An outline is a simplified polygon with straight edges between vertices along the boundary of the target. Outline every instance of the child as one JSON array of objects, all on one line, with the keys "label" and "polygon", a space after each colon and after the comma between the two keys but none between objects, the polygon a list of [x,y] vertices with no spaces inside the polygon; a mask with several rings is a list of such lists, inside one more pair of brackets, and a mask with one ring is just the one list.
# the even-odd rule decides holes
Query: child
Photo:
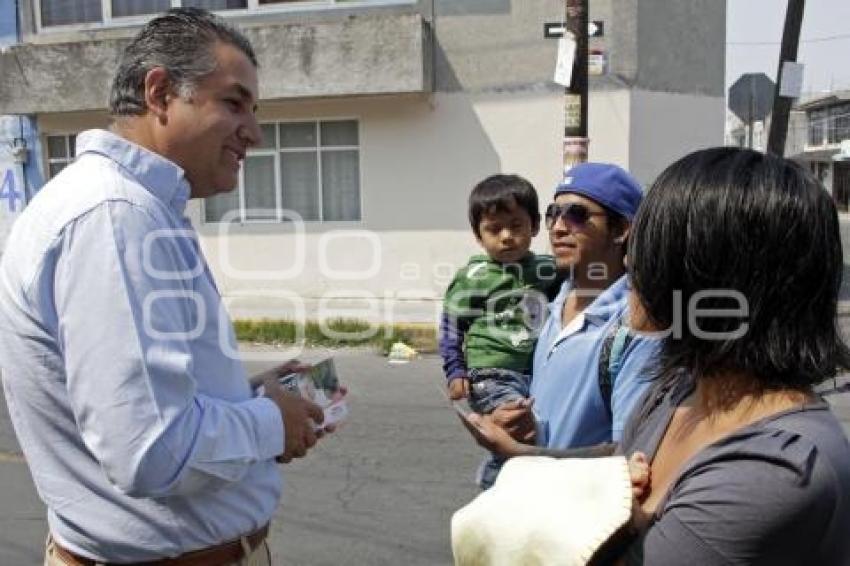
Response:
[{"label": "child", "polygon": [[[473,233],[486,254],[476,255],[458,272],[446,291],[441,326],[440,348],[450,396],[453,400],[469,397],[469,407],[481,414],[491,413],[500,404],[528,397],[534,343],[542,325],[547,303],[561,285],[550,256],[539,256],[529,251],[532,238],[539,232],[540,216],[536,191],[528,181],[516,175],[495,175],[485,179],[475,186],[469,198],[469,218]],[[477,482],[484,490],[492,485],[505,459],[494,454],[479,467]]]}]

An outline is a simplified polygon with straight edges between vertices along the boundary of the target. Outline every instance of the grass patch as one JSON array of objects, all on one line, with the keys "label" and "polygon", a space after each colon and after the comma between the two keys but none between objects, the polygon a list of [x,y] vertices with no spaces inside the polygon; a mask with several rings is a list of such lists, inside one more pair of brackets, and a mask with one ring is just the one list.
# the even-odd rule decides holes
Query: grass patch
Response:
[{"label": "grass patch", "polygon": [[321,322],[309,321],[302,325],[289,320],[235,320],[234,327],[237,339],[241,341],[275,344],[303,343],[307,346],[338,347],[365,346],[374,346],[386,355],[393,342],[401,341],[424,353],[436,352],[437,348],[436,331],[434,325],[413,323],[388,325],[376,325],[363,320],[339,318]]}]

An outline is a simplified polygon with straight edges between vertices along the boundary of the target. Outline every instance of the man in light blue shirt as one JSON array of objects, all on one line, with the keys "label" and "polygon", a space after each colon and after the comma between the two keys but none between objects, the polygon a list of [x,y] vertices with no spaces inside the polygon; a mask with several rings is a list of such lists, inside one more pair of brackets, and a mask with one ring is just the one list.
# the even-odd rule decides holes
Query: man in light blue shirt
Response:
[{"label": "man in light blue shirt", "polygon": [[113,131],[87,131],[77,137],[77,160],[47,184],[15,222],[0,267],[0,362],[10,414],[40,496],[47,506],[51,537],[46,564],[131,563],[174,558],[169,564],[231,564],[258,553],[268,560],[265,533],[279,500],[283,482],[276,462],[303,456],[316,441],[311,419],[321,422],[321,411],[313,404],[283,392],[274,379],[267,380],[265,396],[256,398],[236,356],[233,330],[190,223],[184,215],[187,200],[233,189],[247,148],[260,143],[260,131],[254,116],[258,87],[255,54],[241,33],[204,11],[185,9],[152,20],[127,47],[113,85],[109,103],[115,119]]},{"label": "man in light blue shirt", "polygon": [[611,453],[636,402],[649,382],[648,367],[656,350],[656,342],[651,338],[634,335],[616,355],[619,368],[613,378],[609,400],[600,388],[600,373],[607,370],[603,349],[607,341],[615,336],[619,327],[628,325],[627,315],[628,289],[624,265],[625,245],[631,222],[642,198],[641,188],[628,173],[615,165],[585,162],[569,169],[564,180],[556,189],[554,202],[547,208],[545,219],[557,267],[571,273],[549,309],[549,316],[541,332],[535,350],[531,386],[532,408],[524,402],[494,413],[493,420],[509,429],[519,439],[528,440],[534,435],[538,447],[560,450],[593,447],[592,451],[578,452],[577,455],[603,455]]}]

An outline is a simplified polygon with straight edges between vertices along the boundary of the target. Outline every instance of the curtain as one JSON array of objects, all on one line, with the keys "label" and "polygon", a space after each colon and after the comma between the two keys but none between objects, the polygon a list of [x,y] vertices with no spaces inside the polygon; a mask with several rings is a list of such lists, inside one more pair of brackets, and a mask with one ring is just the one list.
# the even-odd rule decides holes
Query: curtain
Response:
[{"label": "curtain", "polygon": [[248,156],[245,161],[244,180],[246,218],[252,220],[277,220],[276,187],[274,167],[275,155],[262,156]]},{"label": "curtain", "polygon": [[285,152],[280,153],[281,165],[282,197],[282,207],[296,212],[301,215],[304,220],[319,220],[318,175],[317,152],[313,151]]},{"label": "curtain", "polygon": [[360,201],[359,160],[359,150],[327,150],[322,153],[323,220],[328,221],[351,220],[361,220]]}]

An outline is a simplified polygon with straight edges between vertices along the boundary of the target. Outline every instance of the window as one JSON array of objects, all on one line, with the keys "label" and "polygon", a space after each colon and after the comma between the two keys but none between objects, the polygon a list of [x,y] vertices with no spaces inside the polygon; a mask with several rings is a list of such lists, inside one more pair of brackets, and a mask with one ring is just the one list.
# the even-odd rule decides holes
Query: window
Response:
[{"label": "window", "polygon": [[824,145],[828,114],[826,110],[814,110],[808,113],[808,146],[819,146]]},{"label": "window", "polygon": [[294,211],[306,221],[355,221],[361,219],[360,196],[360,159],[358,121],[353,120],[291,122],[262,125],[264,139],[262,146],[249,151],[241,170],[238,190],[207,198],[205,204],[205,217],[207,222],[220,222],[227,212],[238,211],[237,219],[243,221],[283,221],[289,218],[282,210]]},{"label": "window", "polygon": [[76,134],[70,135],[51,135],[46,137],[47,152],[48,178],[53,178],[67,165],[72,162],[75,156],[75,146]]},{"label": "window", "polygon": [[830,109],[829,116],[828,144],[838,144],[845,140],[850,139],[850,104],[841,104],[835,106]]},{"label": "window", "polygon": [[129,17],[150,15],[160,13],[172,7],[199,7],[214,11],[240,9],[255,9],[266,6],[290,4],[314,4],[318,6],[342,3],[351,0],[36,0],[40,28],[67,25],[94,24],[108,24],[117,19]]}]

